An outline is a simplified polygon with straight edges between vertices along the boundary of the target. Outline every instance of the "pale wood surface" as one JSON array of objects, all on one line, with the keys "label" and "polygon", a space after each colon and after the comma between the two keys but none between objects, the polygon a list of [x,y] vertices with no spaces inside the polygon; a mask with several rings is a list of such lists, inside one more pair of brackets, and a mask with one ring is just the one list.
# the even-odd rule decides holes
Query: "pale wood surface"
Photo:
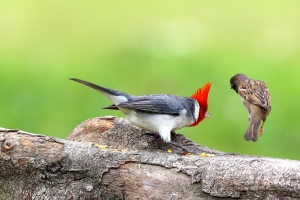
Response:
[{"label": "pale wood surface", "polygon": [[[179,150],[159,140],[155,140],[140,129],[132,125],[126,120],[113,117],[92,118],[77,126],[66,140],[24,132],[19,130],[0,129],[1,154],[0,159],[0,199],[115,199],[216,199],[220,198],[225,199],[239,198],[244,199],[300,199],[300,161],[241,155],[230,153],[225,153],[197,145],[180,134],[172,135],[172,140],[197,150],[193,155],[183,155],[175,152]],[[198,156],[202,153],[206,155],[213,157]],[[174,150],[168,154],[168,149]]]}]

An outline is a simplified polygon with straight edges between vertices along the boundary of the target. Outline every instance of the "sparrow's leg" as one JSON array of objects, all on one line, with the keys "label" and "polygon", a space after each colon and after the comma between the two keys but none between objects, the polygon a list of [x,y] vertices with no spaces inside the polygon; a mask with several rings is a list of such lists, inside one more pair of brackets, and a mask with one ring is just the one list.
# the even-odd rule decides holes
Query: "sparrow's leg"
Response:
[{"label": "sparrow's leg", "polygon": [[258,133],[259,137],[261,137],[263,132],[263,128],[265,121],[263,121],[262,124],[259,129]]}]

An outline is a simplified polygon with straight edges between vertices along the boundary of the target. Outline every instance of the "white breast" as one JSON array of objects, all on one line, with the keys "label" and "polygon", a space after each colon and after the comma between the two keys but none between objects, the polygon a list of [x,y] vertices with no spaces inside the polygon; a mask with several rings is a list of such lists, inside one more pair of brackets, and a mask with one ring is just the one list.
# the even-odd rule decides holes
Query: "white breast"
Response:
[{"label": "white breast", "polygon": [[[122,109],[122,112],[126,115],[126,119],[137,126],[145,130],[158,133],[162,138],[164,141],[168,142],[171,140],[170,133],[171,131],[179,129],[190,125],[194,123],[194,120],[186,117],[186,110],[182,110],[179,115],[156,114],[151,113],[137,112],[133,110],[129,109],[126,109],[126,111]],[[199,111],[198,112],[197,118],[199,114]]]}]

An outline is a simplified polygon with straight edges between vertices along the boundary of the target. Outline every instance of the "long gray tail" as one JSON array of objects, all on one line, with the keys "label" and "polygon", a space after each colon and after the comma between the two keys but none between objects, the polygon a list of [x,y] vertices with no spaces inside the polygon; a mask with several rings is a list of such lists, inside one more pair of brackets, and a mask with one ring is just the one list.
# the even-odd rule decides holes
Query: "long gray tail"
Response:
[{"label": "long gray tail", "polygon": [[261,120],[259,116],[254,116],[252,115],[250,119],[250,122],[247,130],[244,136],[244,137],[247,141],[252,140],[254,143],[257,140],[258,136],[258,130]]},{"label": "long gray tail", "polygon": [[75,78],[69,78],[69,80],[73,80],[74,81],[82,84],[94,89],[100,92],[106,96],[113,101],[114,103],[119,103],[121,102],[114,102],[113,98],[111,97],[114,96],[123,96],[127,98],[128,100],[131,99],[131,96],[125,93],[103,87],[95,84],[91,83],[90,82]]}]

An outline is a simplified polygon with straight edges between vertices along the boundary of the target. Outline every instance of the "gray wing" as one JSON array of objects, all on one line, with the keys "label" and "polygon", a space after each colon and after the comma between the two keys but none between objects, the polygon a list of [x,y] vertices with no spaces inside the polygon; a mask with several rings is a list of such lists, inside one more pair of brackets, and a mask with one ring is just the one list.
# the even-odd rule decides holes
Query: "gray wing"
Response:
[{"label": "gray wing", "polygon": [[133,100],[126,102],[118,104],[117,106],[120,107],[133,109],[141,111],[148,112],[163,114],[179,115],[181,110],[185,109],[194,108],[193,103],[194,103],[192,99],[191,98],[187,98],[171,95],[147,95],[149,96],[144,96],[138,97]]}]

